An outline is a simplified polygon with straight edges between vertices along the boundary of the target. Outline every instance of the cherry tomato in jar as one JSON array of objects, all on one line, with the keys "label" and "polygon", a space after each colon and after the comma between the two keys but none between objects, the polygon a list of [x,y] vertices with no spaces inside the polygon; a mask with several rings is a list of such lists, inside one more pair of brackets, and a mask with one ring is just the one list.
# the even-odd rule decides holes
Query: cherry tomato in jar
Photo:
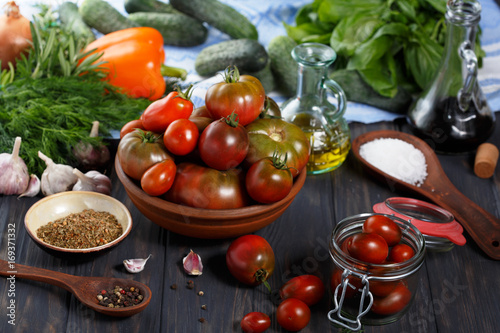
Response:
[{"label": "cherry tomato in jar", "polygon": [[237,166],[244,160],[247,154],[249,146],[249,138],[246,129],[239,123],[237,114],[233,113],[229,116],[213,122],[207,126],[200,136],[198,144],[198,149],[202,160],[210,167],[221,171],[228,170]]},{"label": "cherry tomato in jar", "polygon": [[132,120],[127,123],[121,128],[120,133],[120,139],[124,137],[127,134],[134,131],[136,129],[138,129],[145,130],[145,129],[142,123],[142,120],[138,119],[134,120]]},{"label": "cherry tomato in jar", "polygon": [[281,299],[295,298],[301,300],[309,306],[313,305],[319,302],[325,293],[325,287],[321,279],[314,275],[300,275],[289,280],[280,288],[279,292]]},{"label": "cherry tomato in jar", "polygon": [[208,88],[205,98],[205,104],[208,111],[213,119],[217,119],[228,116],[233,112],[238,114],[241,126],[246,126],[258,118],[264,106],[265,96],[265,91],[260,81],[255,77],[248,75],[241,75],[235,65],[233,68],[228,67],[224,74],[224,81],[213,85]]},{"label": "cherry tomato in jar", "polygon": [[188,119],[178,119],[169,124],[164,134],[163,139],[165,145],[168,150],[172,153],[176,155],[183,156],[188,154],[192,152],[196,147],[198,142],[199,134],[198,128],[193,122]]},{"label": "cherry tomato in jar", "polygon": [[381,264],[385,261],[387,257],[389,252],[389,248],[386,242],[383,237],[377,234],[373,233],[358,233],[353,235],[347,245],[349,253],[352,257],[364,262],[376,264]]},{"label": "cherry tomato in jar", "polygon": [[[230,272],[236,279],[245,284],[255,286],[265,282],[267,285],[267,280],[274,272],[275,264],[275,256],[272,248],[268,242],[262,237],[257,235],[244,235],[234,240],[227,249],[226,256],[226,263]],[[266,285],[269,290],[270,287]]]},{"label": "cherry tomato in jar", "polygon": [[260,203],[268,204],[269,203],[273,203],[281,200],[289,194],[293,185],[293,177],[291,171],[286,165],[286,161],[282,161],[278,156],[274,156],[271,158],[265,158],[258,161],[249,168],[246,174],[246,189],[251,198]]},{"label": "cherry tomato in jar", "polygon": [[187,88],[185,92],[181,91],[179,87],[177,91],[170,92],[167,96],[152,103],[148,106],[141,116],[141,118],[143,125],[146,130],[158,133],[164,133],[169,124],[178,119],[188,119],[193,112],[194,106],[190,98],[192,91],[192,85]]},{"label": "cherry tomato in jar", "polygon": [[[361,292],[363,287],[362,283],[360,279],[354,276],[348,276],[348,281],[346,286],[345,297],[350,298],[355,297],[356,293]],[[330,280],[330,286],[332,295],[333,295],[337,287],[343,283],[342,278],[343,271],[336,266]],[[341,285],[338,292],[338,299],[342,295],[343,289]]]},{"label": "cherry tomato in jar", "polygon": [[141,178],[141,186],[144,191],[149,195],[154,196],[159,196],[167,192],[171,187],[174,181],[176,173],[176,165],[173,160],[167,159],[152,166],[148,169],[146,171]]},{"label": "cherry tomato in jar", "polygon": [[393,291],[384,297],[375,297],[370,311],[382,315],[391,315],[403,310],[409,303],[412,296],[411,291],[407,287],[403,281],[400,281]]},{"label": "cherry tomato in jar", "polygon": [[271,326],[271,321],[269,316],[261,312],[250,312],[244,316],[240,323],[241,329],[246,333],[261,333],[267,330]]},{"label": "cherry tomato in jar", "polygon": [[311,316],[311,312],[309,307],[302,301],[298,299],[292,298],[288,298],[281,302],[277,309],[276,313],[276,317],[278,322],[281,327],[289,331],[299,331],[306,327],[310,320]]},{"label": "cherry tomato in jar", "polygon": [[388,246],[393,246],[399,243],[401,239],[402,233],[401,228],[393,220],[388,217],[381,215],[374,215],[367,218],[363,224],[362,231],[365,233],[375,233],[383,237],[386,241]]},{"label": "cherry tomato in jar", "polygon": [[400,263],[408,260],[413,257],[415,253],[412,247],[406,244],[400,243],[402,244],[398,244],[391,248],[388,259],[389,260],[396,263]]}]

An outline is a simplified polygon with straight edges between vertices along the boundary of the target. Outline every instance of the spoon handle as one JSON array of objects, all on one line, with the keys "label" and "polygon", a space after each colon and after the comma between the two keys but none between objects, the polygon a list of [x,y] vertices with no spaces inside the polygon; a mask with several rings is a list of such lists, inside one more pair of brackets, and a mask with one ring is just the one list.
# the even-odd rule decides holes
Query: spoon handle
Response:
[{"label": "spoon handle", "polygon": [[439,197],[439,204],[445,209],[451,212],[477,244],[488,256],[496,260],[500,260],[500,220],[479,206],[455,188],[450,181],[447,191],[443,191],[443,195]]},{"label": "spoon handle", "polygon": [[36,281],[43,282],[63,288],[68,291],[72,292],[73,288],[71,284],[72,280],[74,282],[78,277],[63,273],[40,268],[33,267],[15,263],[8,262],[4,260],[0,260],[0,275],[8,277],[13,276],[17,278],[22,278]]}]

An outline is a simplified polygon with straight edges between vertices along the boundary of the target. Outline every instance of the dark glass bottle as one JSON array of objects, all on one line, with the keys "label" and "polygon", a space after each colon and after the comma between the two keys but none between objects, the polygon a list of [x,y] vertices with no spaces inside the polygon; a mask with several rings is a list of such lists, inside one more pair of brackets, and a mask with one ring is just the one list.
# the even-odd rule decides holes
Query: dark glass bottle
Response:
[{"label": "dark glass bottle", "polygon": [[472,151],[489,138],[494,128],[494,115],[489,107],[478,83],[477,76],[478,65],[477,58],[474,52],[475,41],[481,10],[480,2],[474,0],[449,0],[445,17],[447,26],[445,46],[440,66],[433,81],[416,102],[410,108],[407,118],[416,135],[422,138],[439,153],[460,153]]}]

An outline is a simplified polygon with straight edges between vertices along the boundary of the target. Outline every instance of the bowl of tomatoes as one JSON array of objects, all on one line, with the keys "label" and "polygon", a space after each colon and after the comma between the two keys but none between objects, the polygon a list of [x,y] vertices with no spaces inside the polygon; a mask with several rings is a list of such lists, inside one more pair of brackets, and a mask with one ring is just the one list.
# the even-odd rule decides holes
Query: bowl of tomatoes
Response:
[{"label": "bowl of tomatoes", "polygon": [[306,176],[305,168],[295,179],[291,191],[285,198],[277,202],[269,204],[262,204],[254,203],[243,207],[231,209],[211,209],[192,207],[171,202],[161,197],[150,196],[142,189],[140,183],[125,174],[118,160],[115,160],[115,166],[116,172],[130,199],[140,212],[153,222],[166,229],[176,233],[196,238],[215,239],[230,238],[250,233],[260,229],[270,224],[279,218],[292,202],[304,184]]}]

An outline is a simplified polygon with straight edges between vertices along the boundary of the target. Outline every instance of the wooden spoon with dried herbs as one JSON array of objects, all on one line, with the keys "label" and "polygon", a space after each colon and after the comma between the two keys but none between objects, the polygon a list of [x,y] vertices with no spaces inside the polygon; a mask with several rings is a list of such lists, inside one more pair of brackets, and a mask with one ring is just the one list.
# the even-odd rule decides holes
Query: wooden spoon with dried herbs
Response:
[{"label": "wooden spoon with dried herbs", "polygon": [[[142,311],[149,305],[151,298],[151,291],[148,286],[140,282],[128,279],[104,277],[85,277],[75,276],[55,271],[33,267],[23,265],[0,260],[0,275],[8,277],[15,275],[16,278],[21,278],[43,282],[63,288],[71,293],[81,302],[88,307],[100,313],[111,316],[118,317],[129,317]],[[125,289],[132,287],[142,296],[137,304],[123,307],[109,307],[99,304],[98,294],[102,292],[115,288],[115,286],[119,286]]]}]

